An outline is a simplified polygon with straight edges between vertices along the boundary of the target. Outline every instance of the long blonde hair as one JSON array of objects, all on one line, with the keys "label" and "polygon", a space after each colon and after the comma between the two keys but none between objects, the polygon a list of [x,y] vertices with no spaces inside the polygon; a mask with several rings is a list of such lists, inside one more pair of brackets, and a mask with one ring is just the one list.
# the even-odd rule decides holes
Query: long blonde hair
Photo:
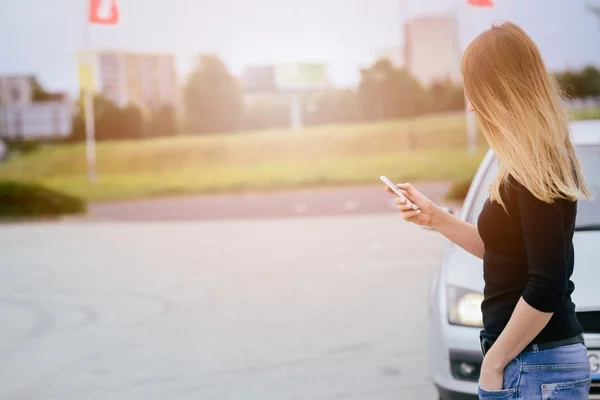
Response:
[{"label": "long blonde hair", "polygon": [[505,21],[480,34],[468,47],[464,53],[461,65],[465,91],[488,143],[495,152],[500,163],[499,174],[490,187],[490,198],[505,207],[500,191],[510,175],[529,190],[537,198],[548,203],[560,198],[574,200],[581,197],[590,198],[591,194],[585,184],[570,136],[569,117],[562,104],[561,91],[556,81],[547,70],[537,47],[531,38],[519,26]]}]

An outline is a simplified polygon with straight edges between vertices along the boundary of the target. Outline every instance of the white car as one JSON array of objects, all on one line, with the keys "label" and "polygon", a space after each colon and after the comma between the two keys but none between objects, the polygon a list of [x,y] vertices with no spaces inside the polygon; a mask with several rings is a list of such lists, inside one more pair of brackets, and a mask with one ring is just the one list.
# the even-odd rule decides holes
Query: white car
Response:
[{"label": "white car", "polygon": [[[482,327],[481,305],[484,285],[482,261],[449,241],[440,270],[434,276],[430,293],[428,350],[433,382],[437,388],[441,400],[468,399],[477,399],[477,386],[482,358],[478,335]],[[593,202],[579,201],[574,244],[576,253],[573,280],[576,287],[572,297],[575,304],[578,317],[582,326],[592,368],[592,386],[589,399],[600,399],[600,198]],[[596,196],[600,196],[600,120],[575,122],[571,124],[572,136],[588,184]],[[494,153],[490,150],[484,159],[472,183],[462,209],[461,218],[476,225],[478,216],[488,195],[487,188],[496,175],[497,165]]]}]

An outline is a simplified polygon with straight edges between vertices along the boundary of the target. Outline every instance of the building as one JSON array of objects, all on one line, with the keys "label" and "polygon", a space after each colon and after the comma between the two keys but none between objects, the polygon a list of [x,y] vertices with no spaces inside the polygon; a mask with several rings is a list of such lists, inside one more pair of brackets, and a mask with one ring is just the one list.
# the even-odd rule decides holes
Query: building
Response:
[{"label": "building", "polygon": [[38,85],[34,76],[30,75],[14,75],[12,76],[0,76],[0,138],[20,139],[24,140],[35,139],[46,139],[61,138],[69,135],[71,131],[73,109],[72,104],[65,93],[55,92],[51,93],[44,90]]},{"label": "building", "polygon": [[443,80],[448,78],[457,83],[461,82],[460,64],[461,52],[458,35],[458,26],[456,16],[451,14],[416,17],[407,22],[405,27],[406,41],[404,61],[410,73],[424,84],[429,85],[435,81]]},{"label": "building", "polygon": [[81,52],[78,57],[81,87],[88,87],[121,107],[131,104],[147,109],[151,109],[166,105],[175,105],[177,101],[177,88],[174,55],[166,53],[135,53],[111,51]]},{"label": "building", "polygon": [[42,139],[47,140],[67,137],[72,131],[73,104],[67,100],[54,100],[50,101],[37,102],[26,104],[11,104],[0,106],[0,138],[28,140]]},{"label": "building", "polygon": [[11,76],[0,76],[0,105],[26,105],[32,103],[34,77],[30,75],[15,75]]}]

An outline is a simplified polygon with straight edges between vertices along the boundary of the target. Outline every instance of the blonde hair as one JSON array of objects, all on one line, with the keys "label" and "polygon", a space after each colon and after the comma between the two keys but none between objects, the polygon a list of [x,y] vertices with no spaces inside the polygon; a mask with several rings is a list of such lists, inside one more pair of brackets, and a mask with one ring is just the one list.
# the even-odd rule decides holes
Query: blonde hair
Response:
[{"label": "blonde hair", "polygon": [[481,33],[468,47],[464,53],[461,63],[465,92],[474,110],[485,137],[497,156],[500,163],[499,174],[490,187],[490,199],[505,206],[501,194],[502,186],[507,183],[509,175],[525,187],[537,198],[548,203],[560,198],[575,200],[580,197],[590,198],[591,194],[583,179],[580,165],[570,138],[569,117],[562,104],[561,92],[556,81],[547,70],[537,47],[525,31],[513,23],[505,22]]}]

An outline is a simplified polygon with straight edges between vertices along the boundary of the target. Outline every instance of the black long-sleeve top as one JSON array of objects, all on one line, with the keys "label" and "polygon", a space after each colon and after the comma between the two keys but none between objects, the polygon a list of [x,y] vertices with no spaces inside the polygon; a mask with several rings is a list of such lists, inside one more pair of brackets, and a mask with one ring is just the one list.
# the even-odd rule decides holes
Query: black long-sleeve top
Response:
[{"label": "black long-sleeve top", "polygon": [[478,219],[478,229],[484,244],[484,255],[483,259],[485,287],[482,308],[484,329],[482,336],[495,340],[507,324],[521,296],[531,306],[540,311],[554,313],[548,324],[532,342],[537,344],[569,338],[583,332],[575,314],[575,306],[570,297],[575,287],[571,279],[574,267],[574,254],[573,239],[577,209],[577,202],[562,199],[556,200],[551,204],[539,200],[526,188],[511,176],[503,187],[502,198],[506,206],[507,211],[498,203],[487,200]]}]

